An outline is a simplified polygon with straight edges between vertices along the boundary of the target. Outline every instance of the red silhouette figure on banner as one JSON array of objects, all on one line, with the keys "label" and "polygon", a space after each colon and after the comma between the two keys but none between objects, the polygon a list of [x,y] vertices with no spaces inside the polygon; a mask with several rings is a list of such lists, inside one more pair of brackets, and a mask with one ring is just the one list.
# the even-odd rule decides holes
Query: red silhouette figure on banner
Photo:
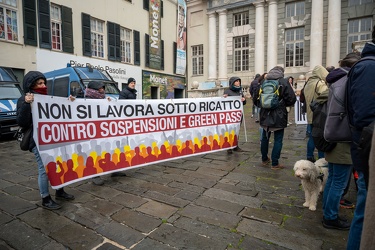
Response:
[{"label": "red silhouette figure on banner", "polygon": [[105,171],[115,170],[116,169],[116,165],[111,160],[111,155],[110,153],[106,153],[104,159],[100,159],[99,162],[99,166]]},{"label": "red silhouette figure on banner", "polygon": [[67,162],[67,166],[68,170],[67,171],[64,175],[64,183],[68,182],[72,180],[78,179],[78,175],[73,169],[74,165],[72,160],[70,158]]},{"label": "red silhouette figure on banner", "polygon": [[47,172],[49,180],[52,186],[56,186],[62,184],[61,178],[63,171],[62,171],[59,173],[57,173],[57,167],[56,162],[49,162],[46,167],[47,168]]},{"label": "red silhouette figure on banner", "polygon": [[89,176],[95,174],[97,174],[97,170],[94,166],[94,162],[92,157],[90,156],[89,156],[86,161],[86,166],[83,172],[83,176]]}]

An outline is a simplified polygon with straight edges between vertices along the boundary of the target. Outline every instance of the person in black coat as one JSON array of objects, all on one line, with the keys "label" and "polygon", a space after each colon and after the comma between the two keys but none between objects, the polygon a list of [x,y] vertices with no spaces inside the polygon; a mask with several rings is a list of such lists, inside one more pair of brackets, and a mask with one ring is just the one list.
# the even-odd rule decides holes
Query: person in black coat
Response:
[{"label": "person in black coat", "polygon": [[[260,74],[256,74],[256,75],[253,81],[251,82],[250,87],[250,93],[252,98],[256,97],[255,96],[255,91],[257,91],[259,89],[258,86],[260,84],[259,82]],[[258,107],[254,104],[253,103],[252,109],[252,113],[251,117],[252,119],[255,114],[255,122],[259,122],[259,107]]]},{"label": "person in black coat", "polygon": [[132,77],[128,79],[128,83],[120,93],[119,98],[120,99],[136,99],[137,93],[136,95],[137,91],[135,88],[136,80]]},{"label": "person in black coat", "polygon": [[[31,109],[31,104],[34,100],[34,93],[37,94],[47,95],[46,78],[41,72],[37,71],[29,71],[25,76],[23,82],[23,88],[24,94],[18,99],[17,106],[17,121],[18,125],[24,128],[29,128],[33,124]],[[42,207],[53,211],[62,207],[52,199],[49,193],[49,189],[48,184],[49,180],[43,163],[37,147],[33,138],[31,136],[29,146],[29,151],[34,153],[38,166],[38,184],[40,193],[42,200]],[[57,189],[55,195],[56,199],[67,200],[72,200],[76,197],[65,192],[63,188],[59,188],[61,189]]]}]

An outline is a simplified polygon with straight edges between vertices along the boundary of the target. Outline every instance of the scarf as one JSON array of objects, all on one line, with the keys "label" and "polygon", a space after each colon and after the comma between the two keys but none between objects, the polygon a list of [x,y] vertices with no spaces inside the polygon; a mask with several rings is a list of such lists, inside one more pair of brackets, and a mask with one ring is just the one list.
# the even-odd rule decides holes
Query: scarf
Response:
[{"label": "scarf", "polygon": [[86,88],[85,93],[85,97],[91,99],[105,99],[105,93],[101,93],[97,90],[89,88]]},{"label": "scarf", "polygon": [[33,89],[33,92],[44,95],[47,95],[47,88],[45,85],[44,87]]}]

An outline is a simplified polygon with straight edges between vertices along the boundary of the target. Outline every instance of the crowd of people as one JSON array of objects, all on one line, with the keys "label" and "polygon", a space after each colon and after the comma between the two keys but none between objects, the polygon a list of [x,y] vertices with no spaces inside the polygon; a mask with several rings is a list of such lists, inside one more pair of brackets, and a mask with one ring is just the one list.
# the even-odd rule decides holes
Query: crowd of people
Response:
[{"label": "crowd of people", "polygon": [[[373,243],[372,232],[375,226],[366,218],[374,218],[373,198],[366,204],[367,196],[374,196],[373,188],[375,160],[373,146],[371,156],[362,153],[359,147],[362,131],[375,121],[375,86],[374,82],[375,62],[375,25],[372,34],[372,40],[366,44],[360,54],[352,52],[345,56],[339,63],[339,69],[331,66],[326,68],[321,65],[315,66],[309,76],[304,88],[305,101],[309,104],[315,100],[327,100],[330,87],[347,75],[347,104],[352,137],[351,142],[339,142],[333,150],[329,152],[318,151],[317,157],[327,159],[329,172],[328,180],[323,193],[323,214],[322,223],[325,228],[344,230],[349,230],[347,249],[365,249]],[[263,166],[271,165],[271,170],[279,170],[285,167],[279,162],[283,145],[284,129],[289,125],[288,114],[296,101],[296,94],[294,87],[293,77],[284,78],[284,68],[277,66],[266,73],[256,75],[250,86],[250,93],[253,100],[253,104],[251,117],[255,117],[255,122],[260,124],[260,148]],[[25,76],[23,82],[23,90],[25,94],[19,98],[17,105],[17,122],[22,127],[32,127],[31,104],[34,98],[33,93],[47,95],[46,78],[42,73],[37,71],[30,71]],[[42,207],[53,210],[61,208],[60,204],[56,203],[49,194],[48,177],[34,140],[30,138],[29,151],[34,153],[38,168],[38,184],[42,202]],[[352,221],[339,215],[339,208],[344,202],[350,209],[355,206],[343,198],[348,189],[352,174],[355,173],[356,179],[357,196],[354,214]],[[275,108],[266,108],[260,95],[263,84],[267,81],[274,81],[278,82],[277,93],[277,104]],[[312,138],[313,120],[312,110],[308,104],[307,109],[307,131],[306,159],[315,163],[315,146]],[[224,96],[240,96],[244,106],[246,103],[246,99],[242,91],[241,81],[240,77],[231,77],[229,81],[229,88],[224,92]],[[93,81],[88,84],[85,93],[85,98],[100,99],[106,98],[104,84]],[[121,91],[119,99],[136,99],[135,78],[129,78],[127,86]],[[55,199],[74,200],[74,196],[65,192],[63,188],[56,190]],[[273,133],[274,139],[271,155],[269,157],[269,140]],[[103,180],[98,177],[93,177],[92,182],[97,185],[103,185]],[[228,150],[228,154],[244,151],[237,146]],[[125,176],[125,172],[112,173],[112,176]]]}]

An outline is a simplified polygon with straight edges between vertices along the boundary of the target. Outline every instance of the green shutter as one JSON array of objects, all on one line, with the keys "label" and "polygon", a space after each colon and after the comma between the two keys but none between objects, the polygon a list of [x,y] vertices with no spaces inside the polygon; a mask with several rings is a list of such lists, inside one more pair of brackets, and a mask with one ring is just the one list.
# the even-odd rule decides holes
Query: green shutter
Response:
[{"label": "green shutter", "polygon": [[34,0],[23,0],[23,4],[24,22],[24,43],[27,45],[37,46],[37,37],[36,16],[36,1]]},{"label": "green shutter", "polygon": [[69,53],[74,53],[73,36],[73,32],[72,13],[72,9],[64,6],[62,6],[62,39],[63,51]]},{"label": "green shutter", "polygon": [[150,51],[149,36],[148,34],[145,34],[145,66],[148,67],[150,66]]},{"label": "green shutter", "polygon": [[83,51],[83,55],[92,57],[91,46],[91,36],[90,15],[83,13],[82,14],[82,33]]},{"label": "green shutter", "polygon": [[140,59],[140,35],[139,31],[134,30],[133,32],[134,44],[134,65],[138,65],[139,66],[141,62]]},{"label": "green shutter", "polygon": [[40,48],[44,48],[51,49],[51,42],[50,15],[50,9],[49,0],[38,0],[38,4],[39,22],[39,44]]}]

